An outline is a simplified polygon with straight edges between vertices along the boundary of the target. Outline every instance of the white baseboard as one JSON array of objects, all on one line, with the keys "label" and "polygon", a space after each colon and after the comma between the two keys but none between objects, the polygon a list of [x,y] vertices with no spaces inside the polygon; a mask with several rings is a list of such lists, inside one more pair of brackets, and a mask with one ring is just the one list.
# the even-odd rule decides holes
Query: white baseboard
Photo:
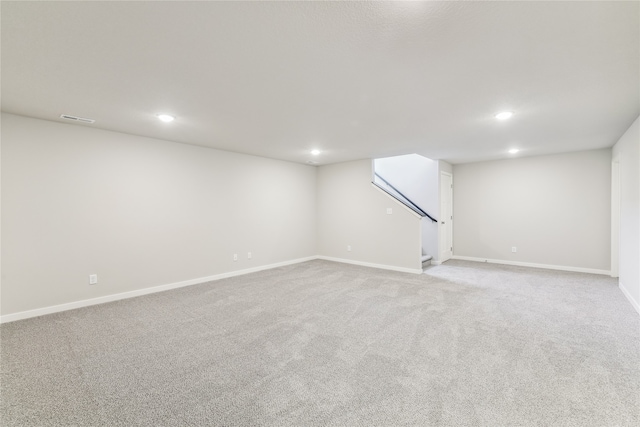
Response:
[{"label": "white baseboard", "polygon": [[432,259],[431,261],[431,265],[440,265],[444,262],[440,261],[437,261]]},{"label": "white baseboard", "polygon": [[424,270],[420,269],[414,269],[402,267],[392,266],[372,263],[352,260],[346,259],[323,256],[317,256],[317,259],[349,264],[374,268],[389,270],[407,273],[418,274],[422,274]]},{"label": "white baseboard", "polygon": [[636,301],[633,298],[624,285],[620,282],[619,283],[619,287],[625,296],[637,312],[640,314],[640,304]]},{"label": "white baseboard", "polygon": [[84,307],[116,301],[179,288],[208,282],[242,275],[299,263],[317,259],[317,256],[311,256],[262,266],[204,277],[168,284],[115,294],[84,300],[36,309],[0,316],[0,323],[5,323],[35,317]]},{"label": "white baseboard", "polygon": [[[20,312],[0,316],[0,324],[89,306],[131,298],[203,283],[247,274],[318,259],[361,266],[422,275],[423,269],[414,269],[324,256],[311,256],[247,269],[235,271],[168,284],[100,297]],[[610,271],[560,266],[486,259],[473,257],[453,256],[452,259],[466,260],[471,261],[549,269],[609,275]],[[640,305],[631,296],[624,286],[620,283],[620,289],[640,315]],[[443,262],[431,260],[433,265],[439,265]]]},{"label": "white baseboard", "polygon": [[496,264],[520,266],[527,267],[547,269],[564,271],[577,272],[605,275],[610,275],[611,271],[607,270],[592,269],[577,267],[552,265],[532,263],[491,259],[482,258],[453,255],[452,259],[480,262],[484,262]]}]

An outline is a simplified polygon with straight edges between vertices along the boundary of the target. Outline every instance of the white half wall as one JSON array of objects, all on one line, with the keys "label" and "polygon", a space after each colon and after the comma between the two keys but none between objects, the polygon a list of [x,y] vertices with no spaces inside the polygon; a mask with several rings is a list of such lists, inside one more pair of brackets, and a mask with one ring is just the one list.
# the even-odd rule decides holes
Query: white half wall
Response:
[{"label": "white half wall", "polygon": [[[209,149],[201,147],[6,114],[2,114],[2,253],[1,314],[5,315],[142,290],[148,288],[267,266],[316,255],[316,167]],[[98,284],[89,286],[89,274],[98,274]],[[238,261],[233,261],[233,253],[238,253]]]},{"label": "white half wall", "polygon": [[[438,220],[439,204],[439,162],[417,154],[404,155],[386,158],[374,159],[374,165],[375,171],[402,193],[426,212]],[[438,259],[438,222],[434,223],[427,217],[423,217],[421,221],[422,250],[424,254],[431,255],[434,259]]]},{"label": "white half wall", "polygon": [[[610,271],[611,213],[611,149],[602,149],[562,154],[454,165],[454,256],[561,267],[577,268],[605,272]],[[512,252],[512,247],[517,247],[517,252]]]},{"label": "white half wall", "polygon": [[615,145],[612,152],[613,161],[619,164],[619,180],[620,184],[619,193],[620,206],[618,251],[619,266],[618,270],[620,287],[637,311],[640,313],[640,118],[637,118]]},{"label": "white half wall", "polygon": [[[361,264],[394,267],[403,271],[421,272],[420,247],[420,217],[401,204],[372,185],[372,162],[368,159],[318,167],[317,183],[318,223],[318,254],[327,259],[352,261]],[[392,209],[392,215],[386,213],[387,207]]]}]

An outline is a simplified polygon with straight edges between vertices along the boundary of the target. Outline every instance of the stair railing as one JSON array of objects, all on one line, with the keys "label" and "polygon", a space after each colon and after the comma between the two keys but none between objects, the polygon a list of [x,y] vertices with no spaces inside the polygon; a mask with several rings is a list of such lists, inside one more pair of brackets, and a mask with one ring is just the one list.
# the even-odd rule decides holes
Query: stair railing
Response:
[{"label": "stair railing", "polygon": [[391,184],[377,173],[374,172],[375,177],[379,178],[385,184],[401,196],[405,201],[401,200],[381,186],[374,181],[372,183],[384,191],[411,208],[424,217],[428,217],[432,222],[437,222],[437,220],[427,213]]}]

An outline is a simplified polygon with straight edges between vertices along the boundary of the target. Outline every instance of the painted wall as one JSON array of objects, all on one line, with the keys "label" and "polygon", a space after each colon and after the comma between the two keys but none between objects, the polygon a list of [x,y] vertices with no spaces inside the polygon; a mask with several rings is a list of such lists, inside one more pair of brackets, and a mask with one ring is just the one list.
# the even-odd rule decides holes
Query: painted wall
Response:
[{"label": "painted wall", "polygon": [[640,313],[640,119],[638,117],[630,127],[615,145],[612,151],[612,160],[619,163],[620,190],[619,245],[619,284],[625,295],[629,298],[636,309]]},{"label": "painted wall", "polygon": [[447,172],[451,174],[453,174],[453,165],[451,165],[451,164],[441,160],[438,161],[440,171]]},{"label": "painted wall", "polygon": [[[604,273],[610,271],[611,200],[611,149],[601,149],[563,154],[454,165],[454,256],[459,256],[513,262],[528,263],[593,270]],[[517,253],[510,251],[513,246],[517,247]]]},{"label": "painted wall", "polygon": [[[318,252],[320,256],[364,263],[376,264],[420,271],[420,218],[394,199],[375,188],[371,185],[372,173],[372,162],[368,159],[318,167],[317,186],[318,220]],[[386,213],[386,208],[392,208],[392,215]],[[352,246],[352,251],[347,251],[347,246]]]},{"label": "painted wall", "polygon": [[[316,168],[297,164],[78,126],[2,114],[2,315],[203,277],[316,255]],[[98,273],[99,285],[88,286],[88,274]],[[232,253],[240,254],[237,263],[232,260]],[[250,250],[254,258],[246,259]]]},{"label": "painted wall", "polygon": [[[438,199],[439,190],[438,183],[439,178],[438,161],[415,154],[411,154],[373,160],[375,171],[388,181],[403,194],[415,203],[426,212],[438,219],[439,204]],[[438,224],[426,217],[421,220],[422,249],[424,254],[430,255],[436,260],[438,256]]]}]

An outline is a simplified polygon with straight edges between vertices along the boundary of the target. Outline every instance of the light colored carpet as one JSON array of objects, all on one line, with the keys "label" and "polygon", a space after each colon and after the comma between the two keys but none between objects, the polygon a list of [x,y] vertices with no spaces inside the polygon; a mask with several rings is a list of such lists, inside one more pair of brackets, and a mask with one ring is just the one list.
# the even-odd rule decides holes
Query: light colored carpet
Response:
[{"label": "light colored carpet", "polygon": [[413,275],[320,261],[310,262],[117,302],[1,325],[1,425],[6,426],[543,426],[640,426],[640,318],[623,296],[614,279],[602,276],[454,261],[429,268],[424,275]]}]

